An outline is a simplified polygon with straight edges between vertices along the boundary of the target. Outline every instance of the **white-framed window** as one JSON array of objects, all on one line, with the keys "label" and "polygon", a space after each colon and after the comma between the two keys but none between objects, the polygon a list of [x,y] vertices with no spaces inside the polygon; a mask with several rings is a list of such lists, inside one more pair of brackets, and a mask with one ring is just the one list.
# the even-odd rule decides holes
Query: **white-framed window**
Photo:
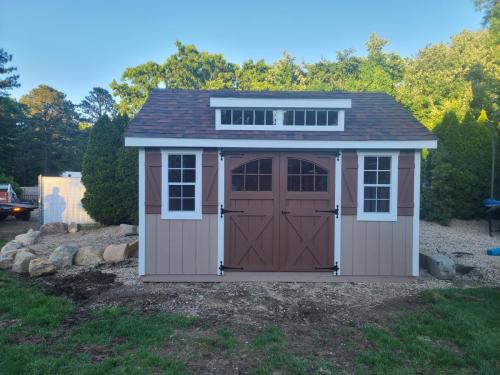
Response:
[{"label": "white-framed window", "polygon": [[366,151],[364,152],[358,152],[358,190],[357,219],[361,221],[397,221],[397,215],[398,168],[398,152]]},{"label": "white-framed window", "polygon": [[189,219],[202,220],[201,204],[202,184],[202,150],[162,150],[162,206],[161,211],[162,215],[162,219]]}]

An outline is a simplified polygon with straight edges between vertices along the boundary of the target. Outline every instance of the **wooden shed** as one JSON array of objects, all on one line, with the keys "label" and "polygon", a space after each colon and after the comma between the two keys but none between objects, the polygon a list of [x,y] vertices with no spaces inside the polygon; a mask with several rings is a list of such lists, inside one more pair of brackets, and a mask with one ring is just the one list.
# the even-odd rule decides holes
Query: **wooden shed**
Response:
[{"label": "wooden shed", "polygon": [[153,91],[126,131],[126,146],[139,147],[139,273],[145,281],[213,281],[236,280],[326,281],[363,279],[367,277],[392,278],[418,276],[420,162],[422,148],[437,148],[436,138],[393,98],[383,93],[266,92],[157,89]]}]

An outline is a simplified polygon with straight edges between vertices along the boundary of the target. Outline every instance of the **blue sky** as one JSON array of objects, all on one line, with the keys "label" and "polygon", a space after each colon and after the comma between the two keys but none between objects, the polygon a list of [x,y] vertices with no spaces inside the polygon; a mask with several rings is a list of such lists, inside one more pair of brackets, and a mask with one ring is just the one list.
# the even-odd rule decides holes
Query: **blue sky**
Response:
[{"label": "blue sky", "polygon": [[482,15],[475,11],[471,0],[380,0],[280,1],[272,0],[224,1],[215,0],[205,1],[178,0],[174,1],[125,0],[121,1],[101,0],[55,1],[0,0],[0,46],[15,56],[12,64],[19,69],[21,87],[13,91],[14,97],[19,97],[43,82],[65,92],[73,102],[79,102],[93,86],[102,86],[107,88],[112,79],[119,79],[124,69],[151,60],[162,63],[175,50],[174,41],[179,40],[186,44],[194,44],[201,50],[224,54],[229,61],[239,63],[249,59],[263,58],[268,62],[274,62],[286,49],[300,61],[314,62],[321,58],[334,59],[336,51],[351,47],[365,55],[364,44],[370,33],[374,32],[391,41],[388,51],[397,51],[404,56],[412,56],[429,43],[448,42],[450,37],[464,29],[476,30],[481,27]]}]

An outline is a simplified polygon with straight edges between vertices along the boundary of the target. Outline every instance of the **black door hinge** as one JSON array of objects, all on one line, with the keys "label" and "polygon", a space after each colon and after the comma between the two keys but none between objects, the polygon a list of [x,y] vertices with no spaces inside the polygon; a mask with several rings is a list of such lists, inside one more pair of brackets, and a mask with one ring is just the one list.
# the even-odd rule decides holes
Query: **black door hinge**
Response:
[{"label": "black door hinge", "polygon": [[315,267],[316,270],[330,270],[334,271],[335,275],[339,275],[338,274],[339,269],[338,262],[335,262],[335,265],[331,267]]},{"label": "black door hinge", "polygon": [[243,267],[234,267],[224,266],[222,261],[221,260],[219,267],[219,275],[222,276],[223,276],[223,272],[226,270],[232,270],[230,269],[237,270],[243,270]]},{"label": "black door hinge", "polygon": [[224,209],[222,204],[220,207],[220,217],[222,218],[225,213],[243,213],[246,211],[240,210],[232,210]]},{"label": "black door hinge", "polygon": [[339,206],[337,205],[335,209],[331,210],[315,210],[316,213],[320,213],[322,212],[327,213],[331,213],[335,214],[336,218],[338,218],[339,212]]},{"label": "black door hinge", "polygon": [[338,149],[335,153],[337,161],[339,161],[341,153],[340,149],[339,151]]}]

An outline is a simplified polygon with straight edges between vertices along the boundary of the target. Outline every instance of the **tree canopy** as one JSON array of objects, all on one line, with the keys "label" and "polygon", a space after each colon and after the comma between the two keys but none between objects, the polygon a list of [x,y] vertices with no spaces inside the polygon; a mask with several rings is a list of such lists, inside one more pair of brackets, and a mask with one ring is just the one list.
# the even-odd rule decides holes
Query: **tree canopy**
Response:
[{"label": "tree canopy", "polygon": [[99,87],[94,87],[81,103],[78,107],[83,116],[83,120],[89,123],[94,124],[98,119],[104,115],[107,115],[112,118],[116,115],[115,102],[112,96],[109,91],[103,88]]}]

